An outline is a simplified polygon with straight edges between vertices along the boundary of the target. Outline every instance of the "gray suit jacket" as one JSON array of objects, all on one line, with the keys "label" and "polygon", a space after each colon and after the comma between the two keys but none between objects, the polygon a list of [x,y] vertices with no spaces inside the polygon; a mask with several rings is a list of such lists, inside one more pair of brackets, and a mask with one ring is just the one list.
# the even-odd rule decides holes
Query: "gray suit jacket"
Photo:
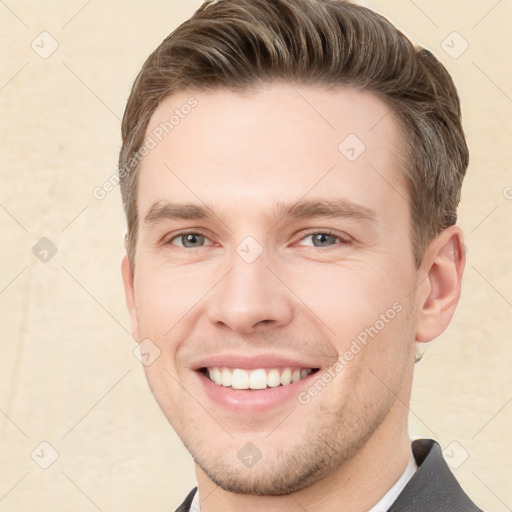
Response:
[{"label": "gray suit jacket", "polygon": [[[469,498],[464,492],[456,480],[443,458],[441,448],[437,442],[425,439],[413,441],[412,448],[414,456],[419,467],[400,495],[387,512],[483,512]],[[197,488],[194,488],[175,512],[188,512]]]}]

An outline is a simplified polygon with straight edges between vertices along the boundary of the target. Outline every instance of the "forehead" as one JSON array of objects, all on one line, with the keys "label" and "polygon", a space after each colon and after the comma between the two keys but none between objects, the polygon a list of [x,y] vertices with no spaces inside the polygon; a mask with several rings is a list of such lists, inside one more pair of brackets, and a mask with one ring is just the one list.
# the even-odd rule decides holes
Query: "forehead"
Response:
[{"label": "forehead", "polygon": [[156,201],[198,202],[221,205],[223,209],[244,210],[254,212],[259,208],[267,208],[277,200],[293,202],[307,195],[317,198],[341,195],[354,202],[376,209],[384,207],[387,200],[404,200],[406,196],[401,177],[401,136],[398,124],[388,105],[372,93],[345,88],[332,89],[274,83],[254,92],[241,94],[223,89],[207,91],[186,91],[173,94],[164,99],[152,115],[146,134],[148,147],[152,147],[142,161],[139,172],[139,210],[142,217]]}]

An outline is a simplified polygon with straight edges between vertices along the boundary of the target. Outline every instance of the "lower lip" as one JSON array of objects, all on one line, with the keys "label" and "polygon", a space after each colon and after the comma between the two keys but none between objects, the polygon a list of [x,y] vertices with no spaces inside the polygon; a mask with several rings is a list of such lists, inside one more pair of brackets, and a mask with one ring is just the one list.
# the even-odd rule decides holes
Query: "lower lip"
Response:
[{"label": "lower lip", "polygon": [[287,401],[293,398],[297,400],[297,396],[300,391],[311,385],[311,380],[318,372],[312,373],[300,380],[285,386],[281,385],[276,387],[259,390],[237,390],[230,387],[221,386],[216,384],[200,372],[196,372],[208,397],[218,404],[227,409],[238,412],[260,412],[267,411],[282,405]]}]

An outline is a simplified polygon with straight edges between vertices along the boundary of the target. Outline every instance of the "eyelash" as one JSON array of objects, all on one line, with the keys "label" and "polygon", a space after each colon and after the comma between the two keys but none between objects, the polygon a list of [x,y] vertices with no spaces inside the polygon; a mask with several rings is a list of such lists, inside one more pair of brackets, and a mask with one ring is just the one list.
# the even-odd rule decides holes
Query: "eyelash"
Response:
[{"label": "eyelash", "polygon": [[173,245],[172,242],[177,239],[184,237],[190,234],[203,236],[207,239],[209,240],[208,235],[204,234],[197,230],[186,230],[178,232],[172,235],[168,240],[164,241],[164,245]]},{"label": "eyelash", "polygon": [[308,232],[302,234],[299,240],[299,242],[312,235],[321,234],[332,236],[340,241],[336,244],[326,248],[332,248],[338,245],[347,245],[351,242],[348,238],[348,236],[345,238],[338,233],[334,231],[328,229],[326,230],[312,230]]},{"label": "eyelash", "polygon": [[[325,248],[330,248],[334,247],[338,245],[347,245],[351,243],[351,240],[343,237],[338,233],[328,229],[326,230],[312,230],[308,232],[302,234],[298,242],[302,241],[306,238],[313,235],[320,234],[331,236],[339,240],[340,241],[336,244]],[[171,238],[164,242],[164,245],[174,245],[171,243],[175,240],[190,234],[199,235],[203,236],[209,240],[208,236],[196,230],[185,230],[174,234]],[[320,247],[310,246],[316,248]],[[183,248],[189,250],[191,249]]]}]

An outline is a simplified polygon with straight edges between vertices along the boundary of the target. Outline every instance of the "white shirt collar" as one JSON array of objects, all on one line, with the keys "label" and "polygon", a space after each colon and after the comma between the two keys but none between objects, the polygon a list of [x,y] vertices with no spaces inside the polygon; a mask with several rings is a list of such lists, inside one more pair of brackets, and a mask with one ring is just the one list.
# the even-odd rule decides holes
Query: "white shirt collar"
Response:
[{"label": "white shirt collar", "polygon": [[[391,506],[396,500],[416,471],[417,467],[414,457],[411,452],[411,456],[407,467],[402,475],[398,480],[376,505],[371,508],[368,512],[387,512]],[[199,495],[196,491],[190,508],[190,512],[201,512]]]}]

